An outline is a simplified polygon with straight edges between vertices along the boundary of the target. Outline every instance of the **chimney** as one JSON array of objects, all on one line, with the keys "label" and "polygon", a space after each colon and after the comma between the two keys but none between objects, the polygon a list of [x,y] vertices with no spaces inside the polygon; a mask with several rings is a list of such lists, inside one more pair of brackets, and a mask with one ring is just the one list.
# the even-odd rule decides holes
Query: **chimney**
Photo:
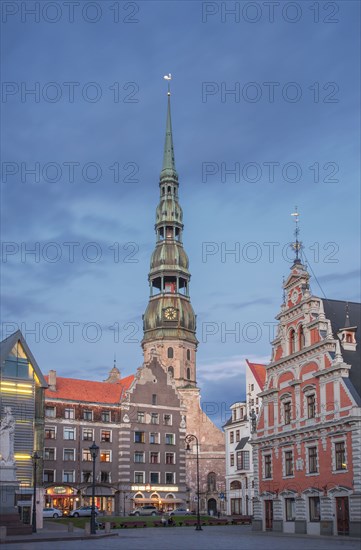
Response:
[{"label": "chimney", "polygon": [[56,391],[56,372],[55,370],[51,370],[49,371],[48,380],[48,385],[50,390],[52,391]]}]

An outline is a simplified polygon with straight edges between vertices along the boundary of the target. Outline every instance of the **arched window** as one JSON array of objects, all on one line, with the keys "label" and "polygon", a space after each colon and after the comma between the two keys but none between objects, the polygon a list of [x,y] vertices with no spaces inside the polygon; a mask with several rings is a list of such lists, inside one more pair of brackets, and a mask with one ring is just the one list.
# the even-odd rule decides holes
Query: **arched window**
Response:
[{"label": "arched window", "polygon": [[162,195],[166,194],[165,193],[165,187],[162,187]]},{"label": "arched window", "polygon": [[191,377],[191,373],[190,368],[187,368],[187,378],[189,381]]},{"label": "arched window", "polygon": [[346,342],[348,343],[352,343],[352,338],[351,334],[346,334]]},{"label": "arched window", "polygon": [[289,353],[291,354],[295,352],[295,330],[293,329],[292,328],[289,332]]},{"label": "arched window", "polygon": [[305,346],[305,338],[302,324],[299,328],[298,335],[298,349],[300,350],[304,348]]},{"label": "arched window", "polygon": [[208,491],[212,492],[216,491],[216,475],[214,472],[210,472],[207,476],[207,485]]},{"label": "arched window", "polygon": [[168,186],[168,193],[171,193],[171,186]]},{"label": "arched window", "polygon": [[190,351],[191,350],[187,349],[187,360],[190,360]]},{"label": "arched window", "polygon": [[236,490],[241,489],[242,485],[241,487],[241,482],[237,480],[236,480],[232,482],[231,481],[230,488],[232,490]]},{"label": "arched window", "polygon": [[168,372],[170,376],[174,377],[174,369],[171,365],[169,368],[168,366]]},{"label": "arched window", "polygon": [[174,352],[172,347],[169,347],[167,351],[168,358],[173,358],[174,356]]}]

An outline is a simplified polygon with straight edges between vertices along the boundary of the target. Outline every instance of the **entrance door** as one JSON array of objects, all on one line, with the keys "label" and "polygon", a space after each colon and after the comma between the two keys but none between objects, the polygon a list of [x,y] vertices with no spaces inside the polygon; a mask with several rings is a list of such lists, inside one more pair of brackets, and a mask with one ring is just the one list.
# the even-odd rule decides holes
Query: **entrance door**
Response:
[{"label": "entrance door", "polygon": [[338,535],[349,535],[349,504],[348,497],[336,497],[337,524]]},{"label": "entrance door", "polygon": [[265,524],[266,530],[272,530],[273,526],[273,501],[271,500],[265,500]]},{"label": "entrance door", "polygon": [[214,516],[217,514],[217,504],[215,499],[212,498],[208,500],[208,514]]}]

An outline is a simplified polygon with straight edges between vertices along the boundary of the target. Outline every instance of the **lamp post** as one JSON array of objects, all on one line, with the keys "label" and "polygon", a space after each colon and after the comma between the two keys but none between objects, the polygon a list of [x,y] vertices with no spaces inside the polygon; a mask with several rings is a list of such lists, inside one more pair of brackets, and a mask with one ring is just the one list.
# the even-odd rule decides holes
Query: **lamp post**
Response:
[{"label": "lamp post", "polygon": [[200,490],[199,485],[200,481],[199,476],[199,444],[197,436],[193,434],[187,434],[185,438],[185,441],[187,445],[186,448],[187,451],[190,451],[190,443],[193,441],[197,442],[196,443],[196,460],[197,482],[197,521],[196,528],[197,532],[202,530],[200,518]]},{"label": "lamp post", "polygon": [[99,451],[99,447],[95,444],[94,440],[93,443],[89,448],[92,457],[93,465],[92,488],[92,493],[91,516],[91,534],[96,534],[95,507],[95,462]]},{"label": "lamp post", "polygon": [[37,451],[34,451],[32,456],[33,466],[33,498],[32,519],[32,531],[33,533],[37,533],[37,524],[36,505],[36,501],[37,479],[37,461],[41,458]]}]

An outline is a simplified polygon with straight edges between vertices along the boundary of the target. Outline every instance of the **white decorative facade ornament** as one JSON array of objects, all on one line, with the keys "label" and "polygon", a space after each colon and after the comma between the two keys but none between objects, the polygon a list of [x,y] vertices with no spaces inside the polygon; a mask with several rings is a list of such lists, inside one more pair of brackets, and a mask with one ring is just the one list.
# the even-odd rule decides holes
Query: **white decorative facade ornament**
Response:
[{"label": "white decorative facade ornament", "polygon": [[12,414],[11,407],[5,405],[4,410],[4,415],[2,419],[0,425],[0,465],[12,466],[15,464],[14,455],[14,442],[15,424],[15,420]]}]

